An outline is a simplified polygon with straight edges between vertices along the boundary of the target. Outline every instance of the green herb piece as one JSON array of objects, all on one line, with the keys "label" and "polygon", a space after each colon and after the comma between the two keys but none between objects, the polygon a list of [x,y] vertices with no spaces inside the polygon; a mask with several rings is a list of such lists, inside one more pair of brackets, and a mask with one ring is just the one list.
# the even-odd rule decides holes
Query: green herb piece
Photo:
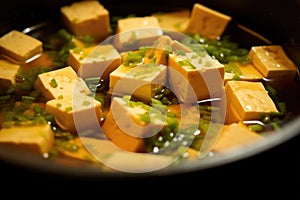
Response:
[{"label": "green herb piece", "polygon": [[50,80],[50,85],[54,88],[56,88],[58,85],[55,79],[54,78]]},{"label": "green herb piece", "polygon": [[65,111],[68,112],[72,111],[72,107],[70,106],[68,107],[67,108],[66,106]]}]

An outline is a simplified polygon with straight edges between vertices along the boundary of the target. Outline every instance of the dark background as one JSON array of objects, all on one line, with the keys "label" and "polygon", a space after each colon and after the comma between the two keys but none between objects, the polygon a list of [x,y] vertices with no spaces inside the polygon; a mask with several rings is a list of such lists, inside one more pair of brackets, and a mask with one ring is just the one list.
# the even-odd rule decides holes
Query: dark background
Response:
[{"label": "dark background", "polygon": [[[80,191],[99,194],[106,192],[115,196],[119,192],[110,192],[110,188],[114,191],[120,191],[125,188],[135,197],[137,191],[144,191],[141,198],[148,197],[157,198],[160,190],[164,194],[196,194],[199,198],[212,188],[214,193],[209,193],[210,196],[221,195],[228,197],[238,196],[237,191],[241,192],[243,197],[259,197],[263,194],[269,197],[275,197],[281,194],[287,199],[299,199],[300,194],[299,163],[299,135],[275,147],[257,155],[224,165],[204,170],[176,175],[143,178],[117,179],[82,178],[49,174],[17,166],[5,161],[0,161],[0,172],[1,192],[10,191],[5,189],[22,188],[30,188],[32,192],[41,187],[43,191],[58,192],[65,190],[75,194]],[[273,1],[267,0],[262,1],[250,0],[209,0],[203,1],[197,1],[233,17],[235,21],[242,24],[263,35],[276,44],[281,44],[292,58],[298,67],[300,66],[300,0]],[[6,2],[6,6],[0,6],[0,31],[1,35],[14,28],[21,30],[29,26],[59,15],[58,7],[72,2],[68,0],[34,0],[20,1],[11,0]],[[162,12],[183,6],[189,8],[195,1],[188,0],[184,1],[165,1],[161,0],[141,1],[134,0],[126,2],[121,0],[117,1],[102,0],[101,3],[114,14],[118,15],[134,13],[141,14],[150,13],[157,10],[157,4]],[[225,192],[218,191],[225,188]],[[292,194],[295,198],[289,198]]]}]

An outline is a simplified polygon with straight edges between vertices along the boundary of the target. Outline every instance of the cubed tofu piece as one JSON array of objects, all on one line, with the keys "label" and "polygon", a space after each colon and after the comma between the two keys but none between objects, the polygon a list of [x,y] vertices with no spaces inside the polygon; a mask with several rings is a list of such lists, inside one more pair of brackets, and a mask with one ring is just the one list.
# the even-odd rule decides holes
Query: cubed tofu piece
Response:
[{"label": "cubed tofu piece", "polygon": [[184,52],[184,53],[188,52],[192,52],[192,50],[188,47],[176,40],[174,40],[169,36],[165,35],[161,35],[157,40],[155,40],[151,47],[147,48],[144,59],[144,64],[151,63],[167,65],[167,60],[168,54],[169,54],[173,52]]},{"label": "cubed tofu piece", "polygon": [[160,27],[164,29],[169,30],[176,31],[184,33],[185,30],[187,25],[188,25],[190,14],[190,10],[186,9],[184,9],[182,10],[175,11],[169,12],[156,12],[151,15],[155,17],[158,19],[158,20]]},{"label": "cubed tofu piece", "polygon": [[42,42],[39,40],[33,37],[22,32],[16,30],[12,30],[0,38],[0,53],[4,56],[18,63],[23,63],[32,58],[39,55],[43,52]]},{"label": "cubed tofu piece", "polygon": [[258,142],[264,139],[264,137],[255,132],[251,131],[246,125],[240,122],[238,123],[233,123],[228,125],[224,125],[219,138],[213,147],[212,151],[217,153],[221,153],[230,150],[241,147],[245,147],[246,145],[250,145],[254,143],[254,142]]},{"label": "cubed tofu piece", "polygon": [[102,127],[102,129],[107,137],[116,145],[122,149],[127,151],[136,152],[145,152],[145,143],[144,138],[150,137],[157,133],[162,129],[165,124],[164,120],[166,117],[160,111],[155,108],[141,102],[136,102],[130,101],[127,95],[122,98],[118,97],[114,97],[112,100],[110,109]]},{"label": "cubed tofu piece", "polygon": [[198,53],[194,52],[189,52],[184,55],[170,54],[168,58],[168,66],[169,82],[171,87],[173,91],[177,96],[180,102],[190,103],[194,103],[199,100],[207,99],[212,98],[221,97],[224,90],[223,84],[224,70],[224,65],[220,63],[215,59],[211,57],[205,52]]},{"label": "cubed tofu piece", "polygon": [[[75,137],[74,139],[66,140],[67,141],[62,141],[58,143],[56,143],[55,149],[61,154],[67,157],[68,157],[84,161],[93,162],[98,162],[98,160],[89,152],[81,141],[81,137]],[[66,145],[73,145],[77,147],[76,151],[70,151],[70,149],[66,148]],[[94,140],[96,139],[92,138],[90,139],[94,139]],[[97,140],[99,140],[98,138]]]},{"label": "cubed tofu piece", "polygon": [[57,98],[62,95],[65,96],[71,96],[79,94],[88,94],[91,92],[86,84],[82,78],[78,76],[74,70],[71,66],[66,66],[68,67],[65,67],[48,72],[44,73],[38,75],[37,79],[34,84],[34,88],[39,91],[40,91],[43,96],[48,100]]},{"label": "cubed tofu piece", "polygon": [[114,45],[118,50],[122,51],[135,50],[139,48],[141,46],[152,45],[155,40],[164,33],[163,32],[163,31],[159,25],[158,21],[155,17],[151,16],[147,16],[143,17],[135,17],[125,18],[118,20],[117,27],[117,31],[116,29],[117,34],[114,38]]},{"label": "cubed tofu piece", "polygon": [[81,94],[77,94],[73,96],[72,95],[68,96],[64,95],[59,98],[47,101],[46,106],[46,111],[55,116],[56,121],[62,128],[67,130],[73,133],[78,133],[76,132],[84,131],[87,129],[94,129],[100,126],[99,124],[102,116],[102,110],[101,103],[93,98],[87,95]]},{"label": "cubed tofu piece", "polygon": [[134,67],[128,66],[121,64],[118,68],[111,73],[110,74],[109,90],[111,94],[118,95],[132,95],[137,98],[144,101],[149,102],[152,97],[156,94],[157,89],[166,84],[167,74],[167,66],[163,65],[148,64],[138,65]]},{"label": "cubed tofu piece", "polygon": [[265,46],[256,46],[252,47],[249,53],[249,57],[252,61],[255,67],[262,73],[264,77],[268,78],[272,78],[281,79],[285,81],[287,77],[292,79],[296,76],[297,72],[297,68],[293,62],[288,57],[283,49],[280,45],[269,45]]},{"label": "cubed tofu piece", "polygon": [[239,81],[227,81],[225,87],[227,107],[225,123],[232,123],[239,122],[247,120],[259,120],[263,114],[268,114],[272,112],[278,112],[275,104],[268,94],[264,86],[261,82]]},{"label": "cubed tofu piece", "polygon": [[151,48],[150,50],[150,48],[146,51],[143,63],[146,64],[148,64],[153,63],[157,65],[161,64],[163,65],[167,65],[167,55],[166,50]]},{"label": "cubed tofu piece", "polygon": [[229,80],[231,80],[237,78],[234,76],[237,76],[238,80],[247,81],[261,81],[264,77],[255,67],[253,64],[254,63],[248,63],[244,64],[237,62],[233,62],[231,63],[226,64],[225,63],[224,85]]},{"label": "cubed tofu piece", "polygon": [[0,143],[5,143],[18,146],[20,147],[24,147],[30,150],[43,154],[43,153],[47,153],[52,149],[54,142],[54,134],[49,124],[42,124],[44,125],[24,126],[15,126],[6,128],[2,128],[0,131]]},{"label": "cubed tofu piece", "polygon": [[77,36],[89,36],[93,37],[97,41],[101,41],[105,39],[109,35],[110,31],[109,11],[98,1],[80,1],[78,2],[74,2],[70,5],[63,6],[60,10],[62,16],[62,20],[65,25],[71,32]]},{"label": "cubed tofu piece", "polygon": [[185,32],[194,34],[198,34],[201,36],[206,37],[210,39],[217,39],[222,35],[230,21],[231,21],[231,17],[215,10],[209,8],[198,3],[195,3],[192,9],[192,10],[189,22],[186,28]]},{"label": "cubed tofu piece", "polygon": [[82,142],[91,154],[95,156],[98,161],[99,161],[109,168],[103,170],[113,170],[117,170],[117,171],[138,173],[141,172],[147,172],[151,171],[158,170],[167,166],[174,162],[174,157],[170,156],[150,154],[146,153],[140,153],[130,152],[122,150],[114,145],[111,141],[98,139],[87,137],[80,137]]},{"label": "cubed tofu piece", "polygon": [[100,77],[107,81],[109,80],[109,73],[115,69],[121,64],[122,60],[121,56],[119,53],[112,45],[108,44],[109,45],[99,45],[85,48],[81,49],[82,48],[76,48],[71,50],[67,61],[67,64],[71,66],[76,71],[79,76],[83,78],[94,77]]},{"label": "cubed tofu piece", "polygon": [[14,85],[15,83],[15,77],[17,74],[20,68],[20,65],[12,63],[8,61],[4,60],[0,60],[0,72],[1,70],[0,77],[0,95],[1,93],[1,92],[6,93],[6,92],[9,88],[9,87]]}]

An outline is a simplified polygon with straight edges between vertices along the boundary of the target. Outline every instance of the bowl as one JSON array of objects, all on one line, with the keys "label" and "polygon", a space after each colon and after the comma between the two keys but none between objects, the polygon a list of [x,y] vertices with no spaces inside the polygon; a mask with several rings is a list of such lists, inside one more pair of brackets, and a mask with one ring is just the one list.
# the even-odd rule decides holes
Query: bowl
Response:
[{"label": "bowl", "polygon": [[[300,125],[300,116],[298,116],[275,133],[271,135],[266,140],[249,145],[242,146],[237,150],[222,154],[210,155],[198,162],[189,162],[176,165],[171,167],[166,170],[159,170],[148,173],[129,173],[101,170],[97,167],[66,160],[59,163],[44,159],[37,155],[14,148],[8,145],[0,145],[0,154],[1,162],[9,168],[9,173],[14,173],[14,170],[20,170],[26,174],[34,174],[38,176],[44,175],[54,181],[51,177],[63,177],[72,180],[90,180],[97,181],[102,183],[109,180],[117,180],[140,179],[144,180],[155,177],[188,177],[190,178],[197,175],[203,178],[212,173],[222,174],[224,171],[230,174],[236,173],[233,169],[245,170],[247,166],[265,165],[268,167],[262,167],[263,171],[261,175],[265,174],[271,163],[280,167],[290,165],[291,172],[295,169],[293,165],[299,157],[295,150],[296,141],[299,141]],[[259,2],[253,1],[238,1],[229,0],[225,2],[221,0],[208,1],[173,1],[171,2],[162,0],[140,1],[122,1],[118,0],[110,1],[102,0],[101,3],[110,11],[111,15],[121,15],[125,16],[132,13],[139,15],[146,15],[156,12],[172,11],[184,8],[191,9],[195,2],[199,3],[233,17],[232,26],[234,26],[233,30],[228,30],[240,44],[244,46],[269,42],[281,45],[299,69],[300,63],[300,32],[298,27],[300,27],[300,5],[299,1],[272,1],[268,0]],[[60,16],[59,9],[61,6],[69,4],[74,1],[67,0],[61,1],[39,1],[32,0],[24,2],[9,1],[6,10],[1,13],[0,28],[1,35],[12,29],[23,30],[30,28],[29,33],[38,36],[41,31],[50,30],[50,26],[47,27],[50,19],[56,19]],[[290,160],[283,159],[287,156],[290,156]],[[299,99],[299,94],[295,94]],[[297,106],[297,102],[293,106]]]}]

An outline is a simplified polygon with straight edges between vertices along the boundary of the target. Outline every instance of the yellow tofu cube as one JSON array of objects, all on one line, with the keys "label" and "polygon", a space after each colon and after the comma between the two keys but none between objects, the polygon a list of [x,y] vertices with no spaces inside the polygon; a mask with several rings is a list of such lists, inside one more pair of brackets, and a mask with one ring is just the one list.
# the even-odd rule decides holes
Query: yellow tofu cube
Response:
[{"label": "yellow tofu cube", "polygon": [[213,147],[212,151],[214,152],[221,153],[231,149],[242,147],[244,146],[253,144],[254,142],[258,142],[264,139],[264,137],[255,132],[251,131],[245,124],[241,123],[233,123],[228,125],[224,125],[219,138],[216,143]]},{"label": "yellow tofu cube", "polygon": [[184,32],[189,21],[190,14],[190,10],[186,9],[182,10],[181,10],[169,12],[162,12],[164,13],[157,12],[152,14],[151,16],[157,17],[160,27],[164,29],[169,30],[181,32],[183,33]]},{"label": "yellow tofu cube", "polygon": [[138,65],[134,67],[128,66],[122,64],[110,74],[110,78],[109,89],[112,94],[119,95],[132,95],[137,98],[144,101],[149,102],[152,97],[156,94],[156,90],[160,87],[166,83],[167,71],[167,67],[164,65],[146,64],[142,65]]},{"label": "yellow tofu cube", "polygon": [[231,123],[238,122],[248,120],[259,120],[262,114],[268,114],[272,112],[278,112],[275,104],[268,94],[266,90],[261,82],[239,81],[227,81],[225,87],[227,107],[225,123]]},{"label": "yellow tofu cube", "polygon": [[[111,107],[102,127],[103,130],[107,137],[115,144],[124,150],[136,152],[141,152],[145,151],[145,143],[144,138],[150,137],[156,134],[162,129],[165,124],[164,116],[160,111],[155,108],[141,102],[133,102],[126,98],[114,97],[111,103]],[[149,119],[150,121],[146,120]]]},{"label": "yellow tofu cube", "polygon": [[254,63],[249,63],[243,64],[238,62],[234,62],[232,63],[225,64],[225,69],[232,70],[231,72],[227,72],[227,70],[224,71],[226,71],[224,77],[224,83],[225,85],[228,80],[232,80],[235,76],[236,75],[238,76],[239,80],[246,81],[261,81],[264,77],[256,68],[253,64]]},{"label": "yellow tofu cube", "polygon": [[297,73],[297,68],[293,62],[288,57],[283,49],[280,45],[268,45],[266,46],[256,46],[252,47],[249,53],[249,57],[252,61],[254,65],[257,69],[259,71],[263,74],[264,77],[269,78],[275,78],[279,79],[286,80],[286,78],[291,78],[291,79],[295,77]]},{"label": "yellow tofu cube", "polygon": [[103,168],[110,172],[115,172],[111,170],[116,170],[126,172],[131,172],[135,173],[146,172],[157,170],[165,167],[169,165],[174,161],[174,157],[170,156],[159,155],[144,153],[137,153],[133,152],[125,151],[117,147],[111,141],[98,139],[87,137],[80,137],[81,141],[91,154],[99,161],[110,168]]},{"label": "yellow tofu cube", "polygon": [[46,111],[54,115],[57,123],[64,129],[73,133],[75,133],[89,129],[94,129],[100,126],[99,124],[102,116],[102,110],[101,103],[92,97],[82,94],[77,94],[73,96],[68,96],[64,95],[59,98],[47,101],[46,106]]},{"label": "yellow tofu cube", "polygon": [[188,47],[176,40],[174,40],[169,36],[165,35],[161,35],[157,40],[155,40],[151,47],[147,48],[144,59],[144,64],[150,63],[152,62],[156,64],[160,64],[167,65],[167,58],[169,53],[176,52],[192,52],[192,50]]},{"label": "yellow tofu cube", "polygon": [[146,16],[144,17],[135,17],[125,18],[118,20],[117,27],[117,31],[116,29],[117,34],[114,38],[114,46],[121,51],[134,50],[138,49],[140,46],[151,45],[152,45],[155,40],[164,33],[160,26],[158,22],[157,18],[156,18],[152,16]]},{"label": "yellow tofu cube", "polygon": [[74,49],[70,50],[70,53],[67,62],[67,64],[71,66],[77,73],[81,78],[95,77],[99,76],[100,77],[107,81],[109,80],[109,73],[115,69],[121,64],[122,60],[121,56],[117,50],[113,46],[108,44],[109,45],[99,45],[85,48],[81,49]]},{"label": "yellow tofu cube", "polygon": [[97,41],[101,41],[105,39],[109,35],[110,31],[109,12],[106,8],[97,1],[81,1],[77,2],[73,2],[71,5],[62,6],[60,10],[62,16],[62,20],[65,25],[71,32],[77,36],[89,36],[93,37]]},{"label": "yellow tofu cube", "polygon": [[145,53],[145,55],[143,63],[146,64],[153,63],[157,65],[161,64],[163,65],[167,65],[167,55],[166,50],[153,48],[149,48]]},{"label": "yellow tofu cube", "polygon": [[18,63],[22,63],[26,61],[27,60],[39,55],[43,52],[42,43],[41,41],[33,37],[22,32],[15,30],[11,31],[0,38],[0,53],[4,56]]},{"label": "yellow tofu cube", "polygon": [[45,125],[23,126],[15,126],[7,128],[2,128],[0,131],[0,143],[5,143],[13,145],[17,145],[19,147],[23,147],[33,151],[41,153],[41,154],[49,152],[52,148],[54,143],[54,133],[51,128],[49,124],[43,124]]},{"label": "yellow tofu cube", "polygon": [[54,70],[49,72],[43,73],[38,75],[37,79],[34,84],[34,88],[39,91],[40,91],[43,96],[48,100],[57,98],[62,95],[65,96],[70,96],[80,94],[88,94],[91,92],[86,84],[82,78],[78,76],[74,70],[70,65],[66,67]]},{"label": "yellow tofu cube", "polygon": [[197,34],[201,36],[206,37],[210,39],[216,39],[220,37],[222,35],[231,19],[231,17],[215,10],[209,8],[198,3],[195,3],[192,9],[190,19],[185,31],[188,33]]},{"label": "yellow tofu cube", "polygon": [[15,64],[5,60],[0,60],[0,72],[1,70],[0,77],[0,95],[2,91],[3,92],[5,93],[8,89],[11,86],[15,84],[15,76],[17,75],[19,68],[20,70],[20,65]]},{"label": "yellow tofu cube", "polygon": [[189,52],[183,55],[170,54],[168,58],[168,66],[169,82],[172,89],[175,94],[176,94],[179,101],[189,103],[195,103],[195,101],[212,98],[221,97],[224,90],[223,84],[224,70],[224,65],[220,63],[215,59],[211,58],[205,51],[200,54],[193,52]]}]

